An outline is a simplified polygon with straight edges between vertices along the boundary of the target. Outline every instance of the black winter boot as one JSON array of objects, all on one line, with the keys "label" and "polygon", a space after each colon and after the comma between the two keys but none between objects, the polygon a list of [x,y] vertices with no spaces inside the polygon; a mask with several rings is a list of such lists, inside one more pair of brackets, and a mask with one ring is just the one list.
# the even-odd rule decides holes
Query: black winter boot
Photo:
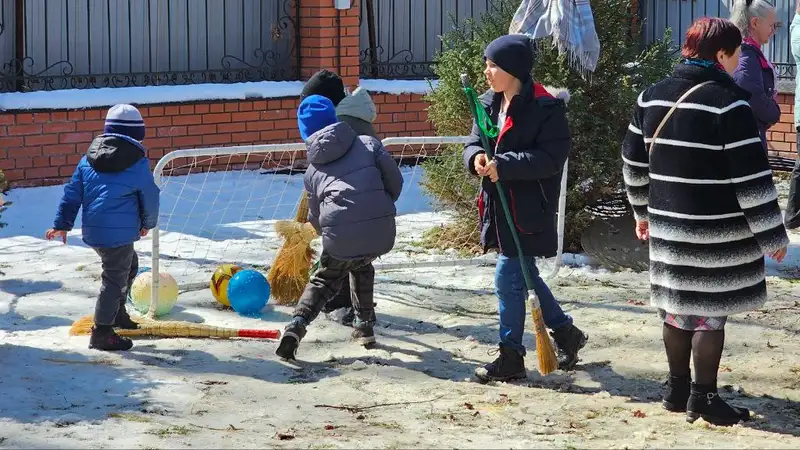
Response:
[{"label": "black winter boot", "polygon": [[276,350],[276,355],[285,360],[295,360],[297,351],[300,342],[306,334],[307,321],[303,318],[298,316],[293,319],[285,328],[278,347]]},{"label": "black winter boot", "polygon": [[115,319],[114,328],[127,329],[133,330],[139,328],[138,323],[134,322],[131,318],[126,309],[124,303],[120,308]]},{"label": "black winter boot", "polygon": [[484,381],[506,381],[518,379],[523,379],[527,377],[527,373],[524,362],[524,357],[517,351],[501,344],[499,347],[499,355],[493,362],[478,368],[474,372],[476,377]]},{"label": "black winter boot", "polygon": [[691,388],[691,392],[687,406],[687,421],[692,423],[700,418],[712,424],[722,426],[730,426],[740,422],[750,420],[750,413],[748,409],[736,407],[730,405],[719,397],[716,385],[705,386],[692,383]]},{"label": "black winter boot", "polygon": [[118,335],[111,326],[101,326],[103,325],[93,327],[89,343],[89,348],[105,351],[126,351],[131,349],[133,345],[132,341],[129,339]]},{"label": "black winter boot", "polygon": [[374,332],[374,328],[372,325],[362,324],[354,325],[354,329],[352,333],[352,338],[356,341],[361,345],[365,347],[369,347],[375,344],[376,341]]},{"label": "black winter boot", "polygon": [[689,400],[691,389],[691,376],[670,376],[666,384],[669,389],[663,399],[662,404],[665,409],[671,412],[686,412],[688,400]]},{"label": "black winter boot", "polygon": [[579,360],[578,353],[586,344],[589,336],[573,325],[569,325],[558,329],[552,330],[550,334],[555,342],[558,362],[558,368],[565,371],[572,370]]}]

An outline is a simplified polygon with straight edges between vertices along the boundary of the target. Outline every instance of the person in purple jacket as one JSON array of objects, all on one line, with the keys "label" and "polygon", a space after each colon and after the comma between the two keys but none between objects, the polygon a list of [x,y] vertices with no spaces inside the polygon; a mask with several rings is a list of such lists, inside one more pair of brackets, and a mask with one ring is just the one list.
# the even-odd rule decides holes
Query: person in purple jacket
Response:
[{"label": "person in purple jacket", "polygon": [[733,77],[737,84],[749,92],[751,96],[749,103],[757,121],[760,135],[765,152],[767,148],[766,130],[779,121],[781,112],[777,100],[777,93],[776,86],[777,76],[774,67],[767,59],[761,50],[761,46],[769,42],[775,31],[776,21],[776,9],[768,0],[735,0],[731,15],[731,20],[740,30],[744,39],[741,48],[741,54],[738,65]]}]

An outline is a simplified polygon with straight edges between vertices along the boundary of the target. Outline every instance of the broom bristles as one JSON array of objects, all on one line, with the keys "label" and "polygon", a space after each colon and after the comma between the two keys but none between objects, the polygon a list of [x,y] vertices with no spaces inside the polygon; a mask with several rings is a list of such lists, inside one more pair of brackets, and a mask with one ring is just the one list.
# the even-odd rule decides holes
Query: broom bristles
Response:
[{"label": "broom bristles", "polygon": [[557,369],[558,363],[554,348],[551,339],[547,332],[545,323],[543,317],[541,308],[534,308],[532,314],[536,339],[536,346],[538,361],[538,369],[541,375],[548,375]]},{"label": "broom bristles", "polygon": [[271,290],[271,296],[280,305],[296,304],[309,279],[309,271],[316,253],[311,248],[310,243],[318,235],[311,224],[285,220],[276,222],[275,227],[276,233],[285,239],[277,254],[268,274]]},{"label": "broom bristles", "polygon": [[[152,336],[161,337],[189,337],[226,338],[239,337],[239,329],[220,327],[205,324],[177,321],[156,321],[144,318],[131,318],[138,323],[140,328],[135,330],[115,328],[115,330],[119,336],[133,337]],[[90,335],[94,325],[93,320],[93,316],[87,315],[75,321],[70,330],[70,335]]]}]

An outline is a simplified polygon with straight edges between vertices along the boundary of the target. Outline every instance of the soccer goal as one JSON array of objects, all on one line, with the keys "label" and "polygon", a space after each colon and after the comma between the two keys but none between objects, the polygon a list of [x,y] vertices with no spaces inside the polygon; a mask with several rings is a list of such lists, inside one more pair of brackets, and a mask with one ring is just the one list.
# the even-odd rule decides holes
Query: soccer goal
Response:
[{"label": "soccer goal", "polygon": [[[275,221],[295,218],[303,187],[303,174],[307,166],[304,143],[175,150],[159,160],[154,169],[154,179],[161,190],[159,224],[152,232],[152,272],[167,272],[175,278],[182,292],[206,288],[215,269],[225,263],[267,271],[282,243],[274,229]],[[381,141],[400,166],[404,180],[403,192],[397,203],[397,236],[395,248],[375,262],[376,271],[388,271],[466,265],[492,265],[496,257],[492,254],[485,255],[476,244],[479,238],[478,215],[474,199],[479,180],[463,171],[461,154],[466,137],[393,137]],[[564,168],[558,218],[559,243],[557,256],[539,264],[542,275],[549,278],[555,275],[562,264],[562,255],[567,172]],[[154,276],[153,296],[157,302],[158,278]]]}]

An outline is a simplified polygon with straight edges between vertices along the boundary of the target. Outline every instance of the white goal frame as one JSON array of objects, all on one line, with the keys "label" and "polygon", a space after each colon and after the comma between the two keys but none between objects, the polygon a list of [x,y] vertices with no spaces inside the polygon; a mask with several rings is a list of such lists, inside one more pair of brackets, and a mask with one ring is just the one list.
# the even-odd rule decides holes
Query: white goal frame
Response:
[{"label": "white goal frame", "polygon": [[[170,161],[180,158],[194,158],[201,157],[245,155],[253,153],[260,153],[265,154],[282,152],[305,151],[306,147],[305,143],[289,143],[285,144],[250,145],[226,147],[216,147],[175,150],[166,154],[158,161],[153,170],[155,183],[159,188],[163,187],[163,170]],[[558,204],[558,213],[557,228],[558,238],[557,253],[552,270],[542,276],[546,279],[550,279],[556,275],[563,263],[563,248],[565,221],[566,198],[568,171],[568,160],[566,160],[562,174],[560,194]],[[427,136],[425,137],[394,137],[386,138],[381,141],[386,148],[401,145],[451,145],[466,144],[468,136]],[[490,259],[477,257],[476,258],[456,259],[445,261],[435,261],[416,263],[374,263],[375,269],[380,270],[387,270],[408,268],[474,265],[481,265],[494,262]],[[151,270],[153,274],[152,282],[151,303],[147,315],[153,319],[158,301],[160,248],[159,239],[159,228],[158,224],[152,231],[152,255]],[[187,288],[201,288],[201,286],[191,286]],[[188,286],[178,286],[185,290]]]}]

